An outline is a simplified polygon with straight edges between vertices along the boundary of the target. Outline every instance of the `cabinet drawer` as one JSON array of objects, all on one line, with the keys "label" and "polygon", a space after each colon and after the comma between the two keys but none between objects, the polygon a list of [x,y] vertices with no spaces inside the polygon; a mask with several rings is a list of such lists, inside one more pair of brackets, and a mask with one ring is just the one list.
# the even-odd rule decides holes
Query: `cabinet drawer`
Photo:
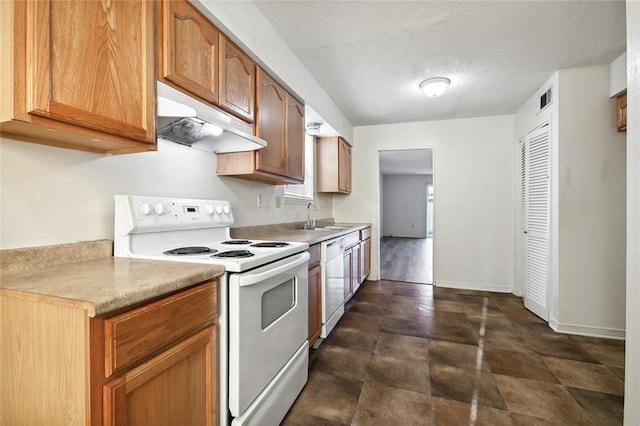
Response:
[{"label": "cabinet drawer", "polygon": [[370,227],[360,231],[360,240],[364,240],[370,238],[371,236],[371,229]]},{"label": "cabinet drawer", "polygon": [[105,319],[104,323],[105,343],[105,371],[106,377],[110,376],[116,371],[143,359],[169,345],[215,322],[217,310],[216,287],[215,280],[196,287],[113,317]]},{"label": "cabinet drawer", "polygon": [[310,255],[310,259],[308,263],[309,267],[310,268],[319,263],[320,261],[320,244],[315,244],[311,246],[310,246],[308,250],[308,251]]}]

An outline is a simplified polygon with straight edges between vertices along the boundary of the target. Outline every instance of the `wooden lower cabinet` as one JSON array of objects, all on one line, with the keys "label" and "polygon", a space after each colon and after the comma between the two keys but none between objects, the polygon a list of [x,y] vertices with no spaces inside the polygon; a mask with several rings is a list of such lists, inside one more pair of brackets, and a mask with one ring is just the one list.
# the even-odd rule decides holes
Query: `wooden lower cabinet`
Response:
[{"label": "wooden lower cabinet", "polygon": [[355,293],[359,289],[360,285],[364,282],[370,271],[371,243],[371,227],[360,230],[360,241],[356,244],[346,249],[343,254],[344,270],[344,301],[347,302]]},{"label": "wooden lower cabinet", "polygon": [[128,425],[132,426],[159,425],[210,425],[217,422],[216,395],[213,391],[216,378],[216,352],[215,327],[212,326],[196,334],[151,360],[104,385],[103,393],[104,409],[103,425]]},{"label": "wooden lower cabinet", "polygon": [[352,259],[351,260],[351,286],[352,292],[354,295],[361,283],[360,278],[360,255],[361,257],[360,243],[359,243],[352,247],[351,252]]},{"label": "wooden lower cabinet", "polygon": [[360,278],[359,279],[360,283],[364,282],[366,278],[370,273],[371,253],[371,227],[368,227],[360,231],[360,269],[359,267]]},{"label": "wooden lower cabinet", "polygon": [[343,253],[343,272],[344,276],[343,280],[344,290],[344,300],[345,304],[353,296],[353,292],[352,271],[353,264],[352,248],[346,248]]},{"label": "wooden lower cabinet", "polygon": [[364,282],[364,281],[370,272],[371,244],[371,239],[369,238],[360,242],[360,283]]},{"label": "wooden lower cabinet", "polygon": [[131,309],[92,318],[84,305],[71,303],[61,305],[37,298],[26,298],[4,294],[0,294],[0,360],[0,404],[0,424],[147,425],[215,425],[218,421],[218,349],[216,344],[217,282],[212,280]]},{"label": "wooden lower cabinet", "polygon": [[311,347],[321,334],[322,322],[322,283],[321,268],[319,263],[320,259],[320,245],[316,244],[309,247],[309,252],[311,256],[309,261],[308,282],[308,336],[309,344]]}]

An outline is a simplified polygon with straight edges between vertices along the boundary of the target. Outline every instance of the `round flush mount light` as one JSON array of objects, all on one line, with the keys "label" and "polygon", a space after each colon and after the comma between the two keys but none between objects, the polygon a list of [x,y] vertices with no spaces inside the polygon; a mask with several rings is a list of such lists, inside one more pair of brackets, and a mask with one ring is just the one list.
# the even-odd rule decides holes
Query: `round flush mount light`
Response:
[{"label": "round flush mount light", "polygon": [[450,79],[443,77],[435,77],[422,81],[419,86],[426,95],[430,97],[436,97],[442,95],[450,84]]}]

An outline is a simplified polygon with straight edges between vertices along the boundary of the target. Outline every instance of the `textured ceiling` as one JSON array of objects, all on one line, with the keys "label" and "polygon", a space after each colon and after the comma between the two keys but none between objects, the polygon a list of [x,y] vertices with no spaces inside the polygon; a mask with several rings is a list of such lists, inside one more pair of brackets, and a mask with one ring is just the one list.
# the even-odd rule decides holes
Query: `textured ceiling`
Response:
[{"label": "textured ceiling", "polygon": [[[625,50],[625,1],[583,1],[255,1],[256,5],[354,126],[363,125],[511,114],[557,70],[571,67],[609,63]],[[435,76],[447,76],[452,82],[448,91],[440,98],[427,98],[417,89],[421,80]]]}]

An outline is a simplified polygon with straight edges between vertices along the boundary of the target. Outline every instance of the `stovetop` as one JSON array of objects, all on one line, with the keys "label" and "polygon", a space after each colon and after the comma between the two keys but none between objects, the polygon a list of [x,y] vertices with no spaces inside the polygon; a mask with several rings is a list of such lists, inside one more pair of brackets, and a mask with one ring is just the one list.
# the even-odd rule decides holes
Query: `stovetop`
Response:
[{"label": "stovetop", "polygon": [[248,239],[234,239],[230,237],[230,225],[234,223],[230,203],[226,201],[166,198],[116,195],[114,252],[114,256],[196,263],[207,263],[223,266],[228,272],[241,272],[268,264],[306,250],[309,244],[300,242],[268,241]]},{"label": "stovetop", "polygon": [[[227,271],[234,272],[241,272],[270,263],[306,250],[309,246],[305,243],[293,242],[250,240],[242,241],[232,240],[231,244],[220,241],[194,244],[193,246],[182,246],[168,245],[158,248],[149,248],[145,250],[140,248],[132,250],[129,257],[196,263],[206,263],[224,266]],[[278,243],[275,247],[271,247],[272,243]]]}]

